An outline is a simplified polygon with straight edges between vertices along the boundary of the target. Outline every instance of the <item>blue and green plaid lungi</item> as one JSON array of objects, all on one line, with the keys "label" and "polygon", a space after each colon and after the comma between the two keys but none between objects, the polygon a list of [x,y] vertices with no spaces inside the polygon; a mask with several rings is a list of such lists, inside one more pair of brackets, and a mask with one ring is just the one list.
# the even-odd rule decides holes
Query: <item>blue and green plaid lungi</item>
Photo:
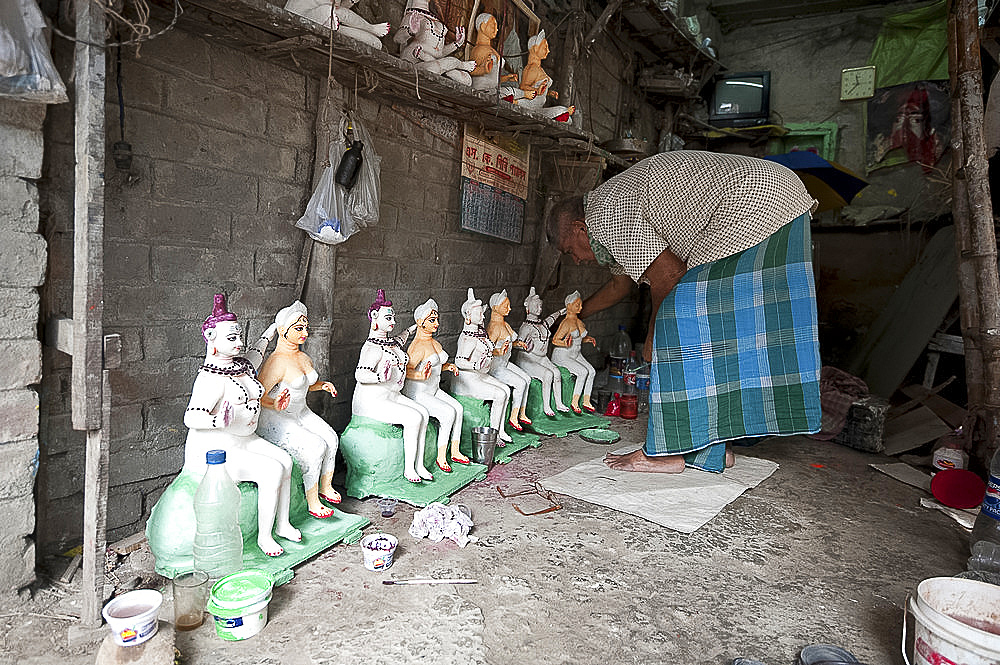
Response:
[{"label": "blue and green plaid lungi", "polygon": [[690,269],[661,304],[655,325],[651,374],[648,432],[644,451],[648,456],[685,455],[686,465],[712,472],[724,471],[725,442],[746,437],[815,433],[821,426],[819,378],[820,372],[816,302],[812,264],[809,215],[800,216],[755,246],[735,255]]}]

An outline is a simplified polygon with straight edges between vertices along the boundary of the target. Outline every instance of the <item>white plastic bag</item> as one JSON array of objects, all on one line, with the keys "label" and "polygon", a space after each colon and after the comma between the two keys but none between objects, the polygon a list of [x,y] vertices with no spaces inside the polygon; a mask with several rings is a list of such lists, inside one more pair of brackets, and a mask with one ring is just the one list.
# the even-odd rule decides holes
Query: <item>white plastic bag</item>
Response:
[{"label": "white plastic bag", "polygon": [[318,185],[307,205],[305,212],[294,225],[304,230],[315,240],[329,244],[338,244],[343,242],[359,229],[377,223],[379,216],[380,170],[380,158],[372,148],[371,138],[367,131],[352,114],[350,120],[354,139],[363,142],[362,161],[356,182],[349,192],[342,185],[335,183],[335,174],[347,147],[346,133],[348,125],[348,117],[343,117],[329,147],[329,164],[325,166]]},{"label": "white plastic bag", "polygon": [[45,19],[34,0],[0,0],[0,96],[44,103],[62,103],[68,101],[65,87],[51,60],[48,44],[43,31],[46,27]]},{"label": "white plastic bag", "polygon": [[354,139],[362,142],[363,146],[361,166],[357,181],[351,190],[348,202],[352,220],[356,228],[360,228],[377,224],[379,217],[380,185],[380,166],[381,158],[375,151],[371,137],[356,115],[352,113],[349,118],[353,131]]}]

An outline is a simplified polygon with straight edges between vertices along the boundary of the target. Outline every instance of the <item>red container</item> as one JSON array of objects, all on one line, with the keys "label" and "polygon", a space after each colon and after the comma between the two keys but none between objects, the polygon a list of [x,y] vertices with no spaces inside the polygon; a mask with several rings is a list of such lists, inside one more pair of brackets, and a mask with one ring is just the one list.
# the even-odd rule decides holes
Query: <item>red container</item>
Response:
[{"label": "red container", "polygon": [[638,414],[638,396],[633,394],[634,395],[620,395],[620,417],[627,419],[636,419]]}]

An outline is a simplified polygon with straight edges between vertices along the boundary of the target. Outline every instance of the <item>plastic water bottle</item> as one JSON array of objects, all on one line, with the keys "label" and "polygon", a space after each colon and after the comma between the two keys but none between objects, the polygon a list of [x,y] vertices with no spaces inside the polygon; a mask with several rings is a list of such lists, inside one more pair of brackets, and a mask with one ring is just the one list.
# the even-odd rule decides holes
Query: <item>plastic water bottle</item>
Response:
[{"label": "plastic water bottle", "polygon": [[206,453],[207,470],[194,496],[194,506],[196,529],[193,545],[194,566],[208,573],[210,579],[215,580],[242,569],[243,539],[239,524],[240,490],[225,469],[226,454],[225,450],[211,450]]},{"label": "plastic water bottle", "polygon": [[969,543],[974,546],[982,540],[1000,545],[1000,448],[991,459],[988,482],[986,494],[981,505],[980,512],[975,521]]},{"label": "plastic water bottle", "polygon": [[610,393],[621,393],[625,390],[623,375],[626,363],[632,348],[632,342],[626,331],[624,325],[618,325],[618,331],[613,338],[610,350],[610,362],[608,380],[608,389]]},{"label": "plastic water bottle", "polygon": [[637,380],[636,384],[638,400],[638,409],[641,414],[648,410],[649,402],[650,379],[648,363],[640,366],[636,376]]},{"label": "plastic water bottle", "polygon": [[637,395],[637,379],[638,369],[640,364],[637,360],[635,350],[629,352],[628,360],[623,371],[623,377],[624,389],[622,394],[633,395]]}]

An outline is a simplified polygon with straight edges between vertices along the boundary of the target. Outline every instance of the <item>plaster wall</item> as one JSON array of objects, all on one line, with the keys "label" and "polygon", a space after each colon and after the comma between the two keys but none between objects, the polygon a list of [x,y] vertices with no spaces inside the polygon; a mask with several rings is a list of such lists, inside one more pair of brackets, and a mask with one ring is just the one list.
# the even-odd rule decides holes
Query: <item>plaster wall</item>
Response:
[{"label": "plaster wall", "polygon": [[[871,182],[839,216],[833,212],[820,213],[813,227],[823,362],[839,366],[852,352],[918,256],[929,236],[924,225],[950,213],[950,188],[946,182],[951,156],[947,151],[932,173],[926,175],[919,165],[907,164],[879,169],[866,175],[864,101],[840,102],[840,69],[865,65],[888,8],[882,7],[744,27],[724,34],[719,45],[720,58],[732,71],[770,70],[772,119],[781,123],[836,122],[840,132],[835,160]],[[895,220],[878,226],[876,230],[855,228],[855,219]],[[892,7],[891,14],[908,10],[909,5]]]},{"label": "plaster wall", "polygon": [[[108,525],[109,542],[141,530],[156,499],[181,468],[186,431],[182,421],[192,382],[206,350],[199,331],[215,292],[226,293],[250,340],[256,339],[278,310],[300,296],[308,304],[313,334],[306,347],[323,378],[334,381],[340,395],[312,394],[316,408],[339,430],[348,424],[358,351],[367,333],[366,308],[383,287],[396,307],[400,330],[411,324],[413,308],[432,295],[442,307],[441,341],[452,356],[462,321],[459,310],[470,285],[481,300],[506,287],[513,307],[510,323],[519,325],[533,270],[545,197],[558,194],[540,174],[549,158],[533,148],[527,218],[521,244],[497,241],[459,229],[460,123],[441,116],[375,101],[335,86],[332,95],[336,107],[355,105],[382,159],[380,222],[336,247],[316,244],[311,253],[304,293],[297,293],[296,280],[308,244],[306,235],[294,227],[313,189],[317,110],[325,77],[224,47],[177,29],[142,46],[140,57],[122,50],[125,133],[135,155],[130,171],[117,169],[111,159],[112,144],[120,139],[114,55],[108,57],[104,331],[123,335],[124,365],[111,373],[113,397]],[[46,348],[42,389],[42,453],[38,501],[40,546],[52,551],[75,545],[81,534],[85,437],[70,426],[70,360]],[[67,316],[72,310],[72,180],[73,116],[69,107],[54,109],[45,127],[44,229],[52,248],[42,306],[46,317]],[[564,293],[578,288],[586,294],[607,277],[599,268],[572,268],[547,297],[549,309],[561,307]],[[611,337],[615,312],[595,321],[594,335]],[[63,50],[56,59],[65,65],[70,55]]]},{"label": "plaster wall", "polygon": [[41,344],[39,340],[39,287],[44,279],[47,254],[47,244],[39,232],[38,181],[42,174],[42,127],[46,112],[46,105],[0,98],[0,145],[4,146],[0,159],[0,289],[0,352],[6,360],[0,370],[0,520],[5,526],[0,532],[0,599],[34,580],[35,543],[33,537],[35,522],[34,490],[39,451],[38,436],[39,425],[37,385],[41,378]]}]

